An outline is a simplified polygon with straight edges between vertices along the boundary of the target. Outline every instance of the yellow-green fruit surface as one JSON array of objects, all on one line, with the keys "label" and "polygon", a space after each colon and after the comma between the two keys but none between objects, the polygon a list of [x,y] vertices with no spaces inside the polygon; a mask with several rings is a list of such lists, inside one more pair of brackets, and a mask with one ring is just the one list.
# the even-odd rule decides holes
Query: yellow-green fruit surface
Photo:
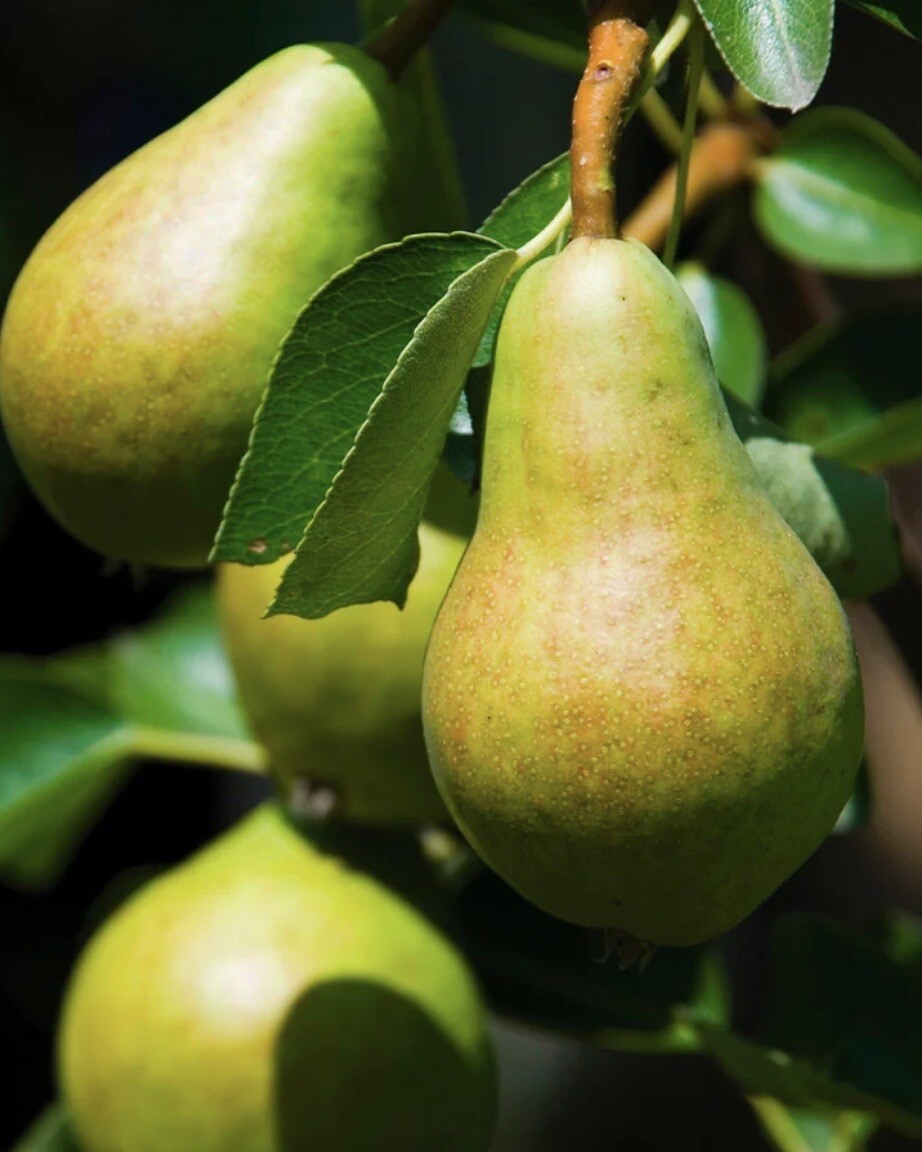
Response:
[{"label": "yellow-green fruit surface", "polygon": [[63,1099],[84,1152],[432,1152],[485,1152],[490,1142],[495,1104],[494,1065],[478,990],[460,954],[416,910],[368,876],[319,851],[290,828],[275,808],[263,808],[190,862],[143,889],[101,929],[79,961],[66,997],[59,1037],[59,1070]]},{"label": "yellow-green fruit surface", "polygon": [[420,529],[421,562],[402,612],[390,603],[356,605],[311,622],[291,616],[261,617],[272,598],[288,560],[261,567],[223,565],[218,569],[218,600],[224,636],[244,707],[259,739],[269,751],[271,771],[287,793],[296,785],[332,790],[339,815],[362,821],[413,824],[444,818],[445,812],[429,771],[420,718],[420,698],[423,658],[432,624],[465,547],[465,539],[424,522]]},{"label": "yellow-green fruit surface", "polygon": [[379,64],[357,49],[341,45],[293,46],[259,65],[186,120],[127,159],[81,196],[46,234],[27,263],[11,295],[0,339],[0,404],[10,442],[27,479],[58,521],[87,546],[118,559],[169,566],[194,566],[205,562],[277,348],[307,300],[329,277],[362,253],[401,234],[404,175],[416,132],[415,110]]},{"label": "yellow-green fruit surface", "polygon": [[851,792],[862,750],[863,710],[859,673],[845,612],[825,578],[770,502],[728,420],[697,315],[675,280],[647,249],[633,242],[581,239],[527,271],[513,293],[501,327],[488,416],[480,512],[476,530],[436,622],[426,657],[422,713],[433,771],[448,806],[479,855],[523,895],[553,915],[582,925],[613,927],[654,945],[689,945],[718,936],[745,917],[803,862],[829,832]]}]

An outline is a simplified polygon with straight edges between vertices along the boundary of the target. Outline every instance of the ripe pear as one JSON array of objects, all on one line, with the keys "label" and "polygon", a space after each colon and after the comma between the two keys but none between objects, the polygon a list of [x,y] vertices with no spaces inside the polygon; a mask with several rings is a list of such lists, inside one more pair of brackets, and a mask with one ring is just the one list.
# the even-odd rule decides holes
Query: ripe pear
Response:
[{"label": "ripe pear", "polygon": [[401,234],[405,170],[414,148],[415,109],[381,65],[356,48],[333,44],[291,47],[263,62],[183,122],[124,161],[80,197],[47,232],[22,271],[9,302],[0,339],[0,403],[11,445],[28,480],[56,519],[86,545],[116,559],[169,566],[196,566],[205,562],[278,345],[309,298],[328,278],[362,253]]},{"label": "ripe pear", "polygon": [[423,719],[432,768],[445,801],[478,854],[523,895],[551,914],[581,925],[615,929],[650,945],[690,945],[716,937],[744,918],[802,863],[830,831],[851,791],[862,750],[863,708],[858,668],[846,616],[835,594],[799,540],[775,511],[730,423],[695,310],[673,277],[648,250],[636,242],[582,238],[528,270],[515,289],[501,325],[487,425],[478,525],[434,626],[424,670]]},{"label": "ripe pear", "polygon": [[218,569],[217,588],[222,629],[244,707],[256,734],[270,754],[270,769],[285,794],[313,792],[321,804],[328,797],[336,806],[336,815],[359,821],[416,824],[445,818],[445,811],[429,771],[420,716],[420,692],[424,651],[437,612],[465,547],[466,538],[424,522],[420,531],[420,565],[402,612],[389,602],[356,605],[311,622],[293,616],[262,617],[290,559],[258,567],[223,565]]},{"label": "ripe pear", "polygon": [[106,924],[81,957],[66,996],[59,1036],[59,1071],[64,1102],[84,1152],[371,1152],[380,1148],[419,1152],[486,1152],[495,1108],[494,1066],[480,995],[462,957],[428,920],[380,883],[304,840],[274,807],[265,807],[186,864],[144,888]]}]

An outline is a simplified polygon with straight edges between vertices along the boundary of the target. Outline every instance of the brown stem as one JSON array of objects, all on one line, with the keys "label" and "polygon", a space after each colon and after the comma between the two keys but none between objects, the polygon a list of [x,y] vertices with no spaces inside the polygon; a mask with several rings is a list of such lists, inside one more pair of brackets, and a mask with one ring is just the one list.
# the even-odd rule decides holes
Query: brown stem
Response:
[{"label": "brown stem", "polygon": [[426,46],[439,25],[452,7],[453,0],[408,0],[406,7],[381,33],[366,49],[367,53],[382,64],[394,80],[398,80],[418,52]]},{"label": "brown stem", "polygon": [[[740,125],[724,123],[707,127],[696,140],[691,153],[684,210],[684,215],[687,220],[716,197],[742,183],[751,173],[753,164],[760,150],[760,135]],[[623,234],[639,240],[654,250],[660,248],[666,240],[672,213],[677,181],[677,170],[674,165],[660,179],[646,198],[626,220]]]},{"label": "brown stem", "polygon": [[648,34],[630,15],[631,5],[611,0],[602,0],[591,17],[588,62],[574,102],[571,154],[572,170],[571,196],[573,216],[572,237],[614,238],[617,234],[614,165],[628,103],[639,81],[649,42]]}]

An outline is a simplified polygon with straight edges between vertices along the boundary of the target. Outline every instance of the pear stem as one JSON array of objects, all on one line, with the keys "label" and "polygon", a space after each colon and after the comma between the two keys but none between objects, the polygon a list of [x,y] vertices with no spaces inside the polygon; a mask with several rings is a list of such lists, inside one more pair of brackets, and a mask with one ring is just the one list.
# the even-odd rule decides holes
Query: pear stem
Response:
[{"label": "pear stem", "polygon": [[387,25],[372,43],[366,48],[367,54],[381,63],[394,80],[398,80],[420,50],[426,46],[440,24],[452,7],[453,0],[409,0],[403,11]]},{"label": "pear stem", "polygon": [[641,80],[649,42],[648,34],[631,16],[628,5],[612,0],[605,0],[595,8],[590,20],[589,57],[574,103],[573,116],[571,197],[573,214],[572,237],[615,238],[617,234],[614,164],[630,101]]}]

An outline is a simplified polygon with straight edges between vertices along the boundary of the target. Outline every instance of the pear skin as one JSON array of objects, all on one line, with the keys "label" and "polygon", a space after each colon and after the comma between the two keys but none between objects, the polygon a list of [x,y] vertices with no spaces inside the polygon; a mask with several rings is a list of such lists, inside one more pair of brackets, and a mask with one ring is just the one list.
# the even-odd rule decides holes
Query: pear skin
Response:
[{"label": "pear skin", "polygon": [[482,1004],[473,978],[460,954],[421,914],[375,880],[316,848],[294,831],[274,807],[259,810],[197,857],[141,890],[96,934],[78,963],[65,1000],[59,1036],[59,1072],[63,1098],[84,1152],[367,1152],[390,1148],[412,1152],[487,1152],[495,1109],[494,1063]]},{"label": "pear skin", "polygon": [[334,802],[336,815],[357,821],[412,825],[446,818],[445,810],[429,772],[420,716],[420,693],[424,652],[432,624],[464,549],[467,539],[423,522],[420,531],[420,565],[402,612],[391,603],[356,605],[311,622],[293,616],[262,617],[290,560],[264,566],[220,565],[217,586],[222,629],[243,704],[255,732],[270,754],[270,770],[284,792]]},{"label": "pear skin", "polygon": [[422,703],[426,740],[437,784],[459,825],[482,858],[524,896],[551,914],[581,925],[616,929],[654,945],[689,945],[715,938],[743,919],[810,855],[832,828],[852,789],[862,750],[863,707],[859,672],[845,612],[823,574],[772,505],[729,421],[696,313],[672,276],[644,246],[630,241],[581,239],[526,272],[511,297],[500,331],[487,424],[480,512],[476,530],[437,619],[426,655]]},{"label": "pear skin", "polygon": [[124,161],[80,197],[47,232],[22,271],[9,302],[0,339],[0,407],[13,450],[33,489],[60,523],[87,546],[116,559],[164,566],[197,566],[205,562],[278,345],[310,297],[328,278],[362,253],[400,235],[403,175],[416,127],[414,109],[376,61],[346,45],[290,47],[257,66],[192,116]]}]

